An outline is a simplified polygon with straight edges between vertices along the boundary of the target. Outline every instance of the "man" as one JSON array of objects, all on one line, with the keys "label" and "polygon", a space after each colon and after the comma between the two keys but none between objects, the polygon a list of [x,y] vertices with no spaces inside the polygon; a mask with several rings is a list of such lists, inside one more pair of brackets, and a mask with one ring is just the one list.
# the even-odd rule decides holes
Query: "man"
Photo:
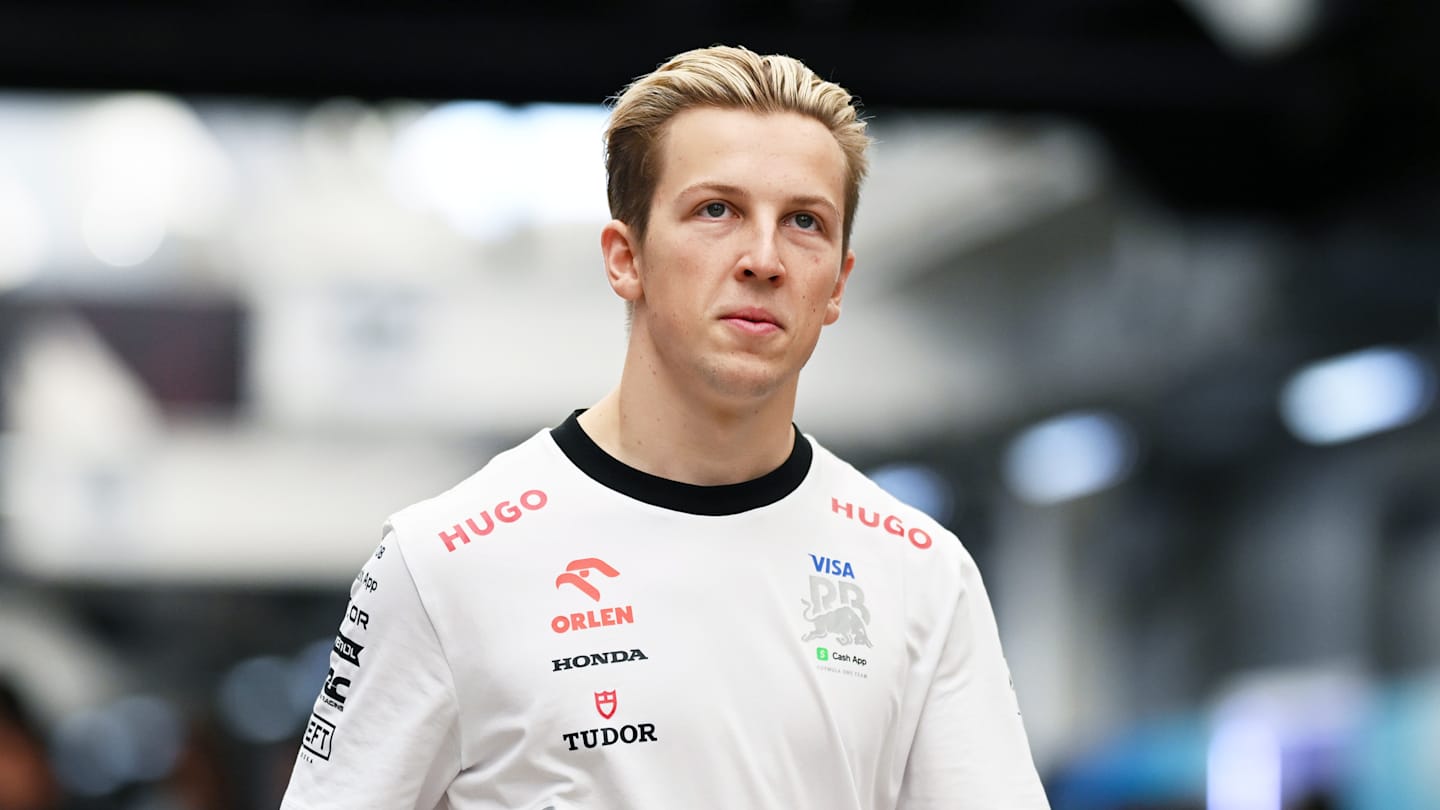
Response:
[{"label": "man", "polygon": [[790,58],[719,47],[684,53],[632,84],[616,101],[606,143],[611,221],[600,236],[608,282],[631,311],[629,345],[619,385],[597,404],[501,455],[453,490],[397,513],[353,586],[325,683],[306,731],[284,808],[844,808],[1045,808],[986,594],[972,559],[949,531],[888,495],[792,425],[798,376],[825,325],[835,322],[855,259],[848,244],[869,142],[848,93]]}]

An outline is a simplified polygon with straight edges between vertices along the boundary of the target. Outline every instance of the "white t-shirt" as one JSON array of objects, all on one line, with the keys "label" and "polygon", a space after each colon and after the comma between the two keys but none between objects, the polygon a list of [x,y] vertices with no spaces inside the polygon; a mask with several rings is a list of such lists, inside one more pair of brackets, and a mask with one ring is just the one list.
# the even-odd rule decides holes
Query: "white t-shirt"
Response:
[{"label": "white t-shirt", "polygon": [[502,454],[456,488],[396,513],[357,579],[282,807],[289,810],[381,808],[524,809],[764,808],[1029,810],[1048,806],[1030,754],[990,605],[974,562],[954,535],[797,432],[794,452],[781,467],[756,481],[704,488],[650,476],[610,457],[589,439],[573,417]]}]

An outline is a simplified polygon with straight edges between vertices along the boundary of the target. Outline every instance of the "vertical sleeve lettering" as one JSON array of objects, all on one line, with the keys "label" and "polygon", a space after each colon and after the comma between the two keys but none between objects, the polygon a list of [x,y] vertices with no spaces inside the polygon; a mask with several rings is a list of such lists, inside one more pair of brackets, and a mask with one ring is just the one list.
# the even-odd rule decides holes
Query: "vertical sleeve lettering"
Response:
[{"label": "vertical sleeve lettering", "polygon": [[357,808],[436,808],[459,769],[460,745],[457,704],[451,669],[415,585],[395,534],[388,526],[381,543],[357,577],[329,659],[329,670],[306,726],[282,810],[353,810]]}]

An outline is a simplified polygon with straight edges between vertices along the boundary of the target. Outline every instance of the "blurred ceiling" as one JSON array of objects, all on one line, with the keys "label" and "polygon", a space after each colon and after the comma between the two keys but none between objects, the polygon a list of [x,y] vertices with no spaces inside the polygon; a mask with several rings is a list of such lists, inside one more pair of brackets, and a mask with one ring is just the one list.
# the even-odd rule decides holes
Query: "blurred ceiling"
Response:
[{"label": "blurred ceiling", "polygon": [[1430,0],[1235,0],[964,0],[943,4],[910,0],[790,0],[784,3],[623,0],[595,3],[564,0],[511,4],[420,0],[416,2],[272,2],[145,0],[117,4],[106,0],[0,1],[0,85],[54,89],[154,89],[186,94],[233,94],[310,98],[334,96],[599,101],[674,52],[721,41],[796,55],[877,107],[1056,113],[1098,127],[1152,193],[1180,208],[1241,211],[1286,217],[1323,215],[1345,200],[1401,193],[1437,172],[1436,139],[1440,134],[1440,59],[1433,45],[1439,11]]},{"label": "blurred ceiling", "polygon": [[[264,117],[232,101],[260,96],[292,101],[468,98],[597,102],[678,50],[721,41],[792,54],[861,96],[883,136],[856,230],[868,271],[851,286],[858,304],[813,365],[810,401],[863,408],[891,430],[867,429],[874,441],[910,440],[942,452],[982,434],[1000,436],[1050,412],[1099,404],[1119,406],[1193,454],[1233,463],[1278,436],[1272,390],[1301,362],[1378,343],[1434,342],[1440,285],[1440,49],[1433,47],[1440,5],[1419,0],[963,0],[939,6],[907,0],[789,0],[780,4],[550,0],[530,4],[319,2],[0,0],[0,88],[171,91],[220,111],[230,127]],[[513,308],[557,357],[573,355],[572,329],[614,317],[564,282],[543,286],[547,265],[559,280],[593,260],[593,230],[584,229],[487,248],[479,265],[528,269],[470,281],[537,279],[538,288],[515,288],[515,301],[549,297],[547,312]],[[377,234],[404,235],[393,212],[382,210],[384,227],[346,222],[336,241],[373,255]],[[510,420],[525,425],[545,406],[516,397]],[[241,244],[288,244],[248,223]],[[903,387],[921,379],[926,397],[910,397]],[[445,243],[428,230],[415,233],[427,247]],[[329,199],[306,201],[317,211],[337,210]],[[462,345],[489,345],[485,336],[468,334]],[[1109,148],[1088,149],[1091,131]],[[569,388],[552,399],[575,402]]]},{"label": "blurred ceiling", "polygon": [[[800,424],[861,466],[896,460],[924,461],[954,480],[962,497],[986,497],[1017,434],[1056,415],[1100,409],[1130,425],[1136,484],[1211,509],[1289,459],[1313,460],[1282,424],[1276,397],[1296,369],[1323,357],[1391,343],[1440,368],[1440,59],[1433,0],[1035,0],[954,2],[939,10],[910,1],[794,0],[779,5],[543,2],[499,8],[461,3],[28,2],[0,0],[0,89],[173,92],[185,102],[90,93],[0,95],[0,166],[54,202],[56,229],[75,249],[58,252],[29,285],[0,297],[0,358],[26,373],[0,405],[0,425],[16,434],[0,458],[0,510],[28,545],[16,564],[35,574],[95,581],[168,572],[185,580],[344,581],[349,549],[392,507],[437,490],[494,451],[596,397],[614,379],[623,338],[618,307],[598,278],[594,222],[548,223],[533,218],[481,239],[400,203],[385,168],[430,99],[598,102],[674,52],[719,41],[792,54],[856,92],[875,116],[876,150],[854,238],[862,260],[841,319],[811,363],[796,414]],[[159,122],[178,122],[236,168],[230,207],[214,234],[166,236],[155,259],[120,272],[78,239],[84,199],[64,178],[82,164],[70,142],[111,145],[129,194],[172,181],[183,213],[204,213],[203,171],[177,160]],[[487,156],[518,168],[508,186],[430,144],[425,149],[469,203],[488,194],[511,206],[553,174],[580,181],[582,171],[551,156],[584,152],[598,170],[598,139],[526,150],[501,137]],[[124,137],[91,126],[116,109],[152,113]],[[1439,413],[1396,439],[1432,447]],[[332,471],[325,500],[300,495]],[[308,555],[270,554],[301,535]],[[467,129],[457,156],[486,150]],[[265,531],[271,513],[286,514],[287,531]],[[531,110],[480,104],[492,118]],[[987,520],[973,502],[957,521]],[[1434,477],[1429,453],[1413,467]]]}]

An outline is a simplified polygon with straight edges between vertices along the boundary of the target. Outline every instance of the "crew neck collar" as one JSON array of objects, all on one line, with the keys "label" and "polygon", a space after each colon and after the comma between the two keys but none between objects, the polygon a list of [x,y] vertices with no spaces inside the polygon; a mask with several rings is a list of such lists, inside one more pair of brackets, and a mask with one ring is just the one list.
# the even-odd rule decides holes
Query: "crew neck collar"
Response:
[{"label": "crew neck collar", "polygon": [[798,488],[808,473],[813,459],[813,448],[798,428],[794,428],[795,441],[790,456],[776,469],[755,479],[734,484],[703,486],[679,482],[653,475],[629,466],[607,453],[594,442],[579,424],[578,417],[585,409],[575,410],[562,424],[551,429],[550,434],[563,453],[585,474],[605,487],[645,503],[676,511],[699,515],[718,516],[737,514],[778,502]]}]

